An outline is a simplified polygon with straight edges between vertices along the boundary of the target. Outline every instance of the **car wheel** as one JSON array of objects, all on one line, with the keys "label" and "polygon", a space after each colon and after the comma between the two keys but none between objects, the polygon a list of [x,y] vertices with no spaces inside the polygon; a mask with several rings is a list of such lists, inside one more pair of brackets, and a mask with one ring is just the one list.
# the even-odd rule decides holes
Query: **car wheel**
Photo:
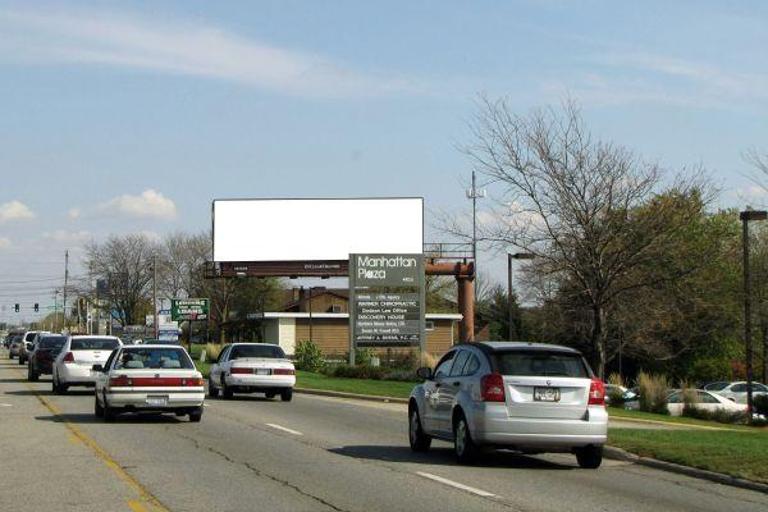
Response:
[{"label": "car wheel", "polygon": [[454,450],[458,462],[462,464],[468,464],[474,462],[477,458],[479,450],[471,438],[470,430],[464,414],[460,413],[454,423]]},{"label": "car wheel", "polygon": [[203,407],[201,406],[199,407],[198,407],[193,411],[189,413],[189,418],[190,422],[200,422],[203,414]]},{"label": "car wheel", "polygon": [[214,399],[219,397],[219,391],[214,384],[214,383],[213,379],[209,376],[208,383],[208,394],[210,398],[214,398]]},{"label": "car wheel", "polygon": [[103,418],[104,416],[104,409],[102,405],[100,403],[96,395],[94,398],[95,399],[94,412],[95,416],[98,418]]},{"label": "car wheel", "polygon": [[576,449],[575,452],[578,464],[581,468],[590,469],[597,469],[601,464],[603,456],[603,447],[590,445],[585,447]]},{"label": "car wheel", "polygon": [[223,397],[223,398],[228,400],[233,398],[233,391],[227,386],[223,375],[222,374],[221,385],[221,393]]},{"label": "car wheel", "polygon": [[285,402],[290,402],[292,399],[293,392],[292,388],[288,388],[280,392],[281,400]]},{"label": "car wheel", "polygon": [[30,381],[34,382],[39,380],[39,376],[40,375],[35,372],[32,364],[31,363],[28,367],[28,381]]},{"label": "car wheel", "polygon": [[114,408],[109,406],[106,400],[103,407],[103,419],[107,422],[113,422],[116,418],[117,412]]},{"label": "car wheel", "polygon": [[19,356],[18,360],[18,364],[21,365],[23,365],[25,361],[23,360],[21,356]]},{"label": "car wheel", "polygon": [[423,431],[418,410],[416,406],[412,406],[409,415],[409,440],[412,451],[417,452],[426,452],[431,447],[432,438]]}]

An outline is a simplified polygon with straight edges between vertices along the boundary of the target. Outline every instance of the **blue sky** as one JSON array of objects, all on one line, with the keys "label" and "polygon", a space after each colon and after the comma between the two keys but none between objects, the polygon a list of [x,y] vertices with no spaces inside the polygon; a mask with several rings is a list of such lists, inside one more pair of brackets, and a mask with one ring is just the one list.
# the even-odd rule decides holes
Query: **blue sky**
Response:
[{"label": "blue sky", "polygon": [[[470,140],[467,122],[477,108],[477,95],[506,96],[519,112],[559,102],[567,95],[580,102],[593,133],[627,146],[670,169],[702,164],[722,188],[721,207],[765,203],[764,193],[744,176],[750,171],[741,154],[751,147],[768,152],[768,5],[764,2],[620,2],[532,0],[461,2],[250,1],[104,2],[0,2],[0,170],[0,322],[20,318],[8,312],[14,302],[50,304],[66,247],[72,251],[74,274],[81,274],[82,242],[112,233],[198,231],[209,227],[210,200],[216,197],[262,197],[423,195],[429,211],[463,211],[469,206],[463,191],[472,167],[456,147]],[[479,263],[501,281],[504,259],[488,250]],[[17,286],[16,280],[37,279],[38,285]]]}]

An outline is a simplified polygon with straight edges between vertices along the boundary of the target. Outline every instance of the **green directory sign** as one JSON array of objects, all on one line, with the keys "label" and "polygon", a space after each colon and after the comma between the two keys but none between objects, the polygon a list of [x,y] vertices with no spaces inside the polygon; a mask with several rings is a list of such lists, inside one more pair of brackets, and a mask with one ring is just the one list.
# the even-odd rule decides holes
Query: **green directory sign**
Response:
[{"label": "green directory sign", "polygon": [[360,347],[391,347],[424,346],[425,342],[425,296],[423,254],[352,254],[350,258],[349,274],[350,284],[350,340],[352,349]]},{"label": "green directory sign", "polygon": [[171,304],[171,319],[174,321],[186,321],[207,320],[209,317],[209,299],[203,298],[178,299],[173,298]]}]

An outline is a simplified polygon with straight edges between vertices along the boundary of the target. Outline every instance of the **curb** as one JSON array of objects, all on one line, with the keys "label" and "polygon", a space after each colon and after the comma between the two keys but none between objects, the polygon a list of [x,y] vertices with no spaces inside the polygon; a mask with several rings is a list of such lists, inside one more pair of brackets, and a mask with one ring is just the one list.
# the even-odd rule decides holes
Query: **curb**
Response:
[{"label": "curb", "polygon": [[669,422],[639,418],[632,418],[623,416],[615,415],[612,416],[609,411],[609,422],[611,418],[616,421],[664,426],[677,429],[692,429],[725,431],[739,431],[741,430],[729,428],[726,426],[721,427],[702,425],[679,423]]},{"label": "curb", "polygon": [[622,449],[610,446],[604,446],[604,454],[607,458],[629,462],[636,464],[683,475],[750,490],[764,493],[768,493],[768,484],[764,484],[711,471],[640,456],[633,454]]},{"label": "curb", "polygon": [[377,402],[403,404],[408,404],[408,399],[383,396],[368,395],[362,394],[344,392],[320,390],[307,388],[294,388],[294,392],[298,393],[339,398],[345,398],[363,400]]}]

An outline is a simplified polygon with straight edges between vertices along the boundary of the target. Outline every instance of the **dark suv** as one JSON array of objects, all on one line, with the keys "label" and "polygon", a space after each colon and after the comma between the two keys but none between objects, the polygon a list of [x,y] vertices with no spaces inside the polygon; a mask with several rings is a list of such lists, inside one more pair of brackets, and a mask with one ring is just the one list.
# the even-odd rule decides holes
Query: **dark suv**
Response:
[{"label": "dark suv", "polygon": [[52,363],[60,352],[67,338],[65,335],[49,334],[38,334],[32,349],[29,353],[28,372],[28,381],[37,381],[41,374],[52,374]]}]

